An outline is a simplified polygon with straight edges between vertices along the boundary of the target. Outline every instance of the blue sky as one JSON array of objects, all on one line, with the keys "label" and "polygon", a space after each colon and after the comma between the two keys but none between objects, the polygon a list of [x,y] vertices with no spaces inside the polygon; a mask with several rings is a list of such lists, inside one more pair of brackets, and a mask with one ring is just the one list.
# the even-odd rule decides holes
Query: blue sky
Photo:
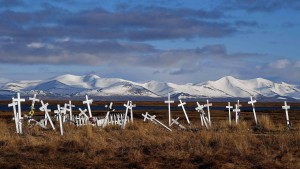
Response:
[{"label": "blue sky", "polygon": [[116,77],[141,82],[152,80],[182,83],[196,83],[220,78],[229,75],[242,79],[246,79],[260,77],[269,79],[277,82],[284,81],[289,83],[300,84],[299,72],[300,68],[300,52],[299,48],[300,40],[300,1],[294,0],[230,0],[226,1],[208,0],[167,1],[163,0],[94,1],[90,0],[81,1],[65,0],[40,1],[30,0],[0,0],[0,79],[24,80],[45,79],[68,73],[77,75],[96,74],[102,77]]}]

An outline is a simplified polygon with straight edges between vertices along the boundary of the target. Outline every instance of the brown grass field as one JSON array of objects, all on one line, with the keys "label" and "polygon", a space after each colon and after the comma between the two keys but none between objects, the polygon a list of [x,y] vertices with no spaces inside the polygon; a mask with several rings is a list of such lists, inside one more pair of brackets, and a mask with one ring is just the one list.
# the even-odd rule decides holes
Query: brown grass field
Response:
[{"label": "brown grass field", "polygon": [[[127,125],[125,130],[121,130],[118,126],[109,126],[105,128],[87,126],[77,127],[71,124],[64,124],[65,136],[60,136],[57,123],[57,131],[42,129],[38,127],[29,128],[23,123],[24,135],[16,135],[14,123],[11,119],[13,112],[0,112],[0,168],[123,168],[244,168],[289,168],[293,169],[300,168],[300,111],[290,111],[290,118],[293,125],[291,129],[286,129],[284,110],[281,110],[282,103],[260,103],[256,106],[279,106],[278,110],[257,112],[260,125],[255,127],[252,112],[241,112],[240,125],[235,125],[234,119],[232,127],[228,125],[228,113],[224,111],[211,111],[212,127],[208,130],[200,125],[199,114],[195,111],[188,112],[192,125],[186,130],[180,130],[172,126],[173,131],[169,132],[162,127],[149,122],[143,122],[141,114],[145,111],[134,111],[135,122]],[[148,112],[157,115],[157,119],[167,124],[167,107],[164,111]],[[136,102],[137,106],[142,105],[154,106],[161,105],[167,106],[162,102]],[[185,125],[184,116],[181,111],[176,111],[173,115],[181,118],[181,122]],[[105,112],[93,111],[94,115],[104,115]],[[214,105],[224,106],[228,103],[214,103]],[[291,107],[300,105],[299,103],[290,103]],[[106,103],[97,102],[94,104],[105,105]],[[57,101],[53,101],[48,104],[60,103]],[[4,100],[1,104],[8,104]],[[195,105],[195,103],[188,103],[188,105]]]}]

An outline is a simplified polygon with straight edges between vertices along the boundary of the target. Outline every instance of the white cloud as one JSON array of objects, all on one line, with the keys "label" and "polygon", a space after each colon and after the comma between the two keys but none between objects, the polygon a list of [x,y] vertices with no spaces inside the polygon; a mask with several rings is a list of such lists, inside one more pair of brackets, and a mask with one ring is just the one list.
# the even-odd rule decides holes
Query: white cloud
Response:
[{"label": "white cloud", "polygon": [[35,42],[34,42],[27,44],[27,47],[30,48],[37,49],[41,48],[54,49],[54,46],[50,44]]},{"label": "white cloud", "polygon": [[37,48],[42,48],[46,45],[45,44],[36,42],[34,42],[27,45],[28,48],[34,48],[39,49]]},{"label": "white cloud", "polygon": [[290,64],[290,62],[286,59],[279,59],[281,60],[277,60],[275,61],[270,63],[269,65],[271,68],[282,69],[283,69],[289,66]]}]

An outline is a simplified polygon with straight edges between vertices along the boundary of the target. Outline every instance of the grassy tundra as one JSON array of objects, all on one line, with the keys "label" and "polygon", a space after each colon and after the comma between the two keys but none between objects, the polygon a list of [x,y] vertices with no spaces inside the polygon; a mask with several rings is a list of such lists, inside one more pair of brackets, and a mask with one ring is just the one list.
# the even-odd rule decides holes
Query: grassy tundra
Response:
[{"label": "grassy tundra", "polygon": [[[232,119],[232,126],[228,126],[228,113],[224,111],[212,111],[212,127],[208,131],[200,125],[199,114],[194,111],[188,112],[192,126],[186,130],[180,130],[173,126],[173,131],[169,132],[160,126],[147,122],[143,122],[141,114],[145,111],[134,111],[135,123],[130,124],[123,130],[116,126],[110,126],[103,128],[88,126],[77,127],[70,124],[64,124],[64,136],[60,136],[57,123],[57,131],[47,130],[36,127],[29,128],[23,123],[24,135],[15,134],[14,121],[11,120],[12,112],[0,112],[0,168],[123,168],[293,168],[300,168],[300,111],[290,111],[290,117],[294,128],[288,130],[285,126],[285,112],[279,108],[283,103],[261,104],[260,106],[276,106],[280,109],[263,112],[258,112],[259,127],[254,126],[252,112],[242,112],[239,126],[234,125],[236,120]],[[154,114],[167,125],[167,110],[148,112],[152,115]],[[182,111],[173,111],[174,117],[180,117],[181,123],[185,123]],[[162,103],[136,103],[140,105],[166,105]],[[214,105],[225,107],[227,103],[215,103]],[[93,111],[93,114],[103,115],[104,112]],[[192,106],[193,103],[186,103]],[[106,103],[96,103],[105,105]],[[37,115],[42,113],[37,111]]]},{"label": "grassy tundra", "polygon": [[63,137],[59,135],[59,132],[41,129],[37,127],[29,128],[24,127],[24,135],[19,135],[15,134],[13,123],[8,123],[4,120],[0,121],[0,168],[300,168],[300,129],[287,130],[284,125],[274,124],[268,116],[260,116],[260,127],[251,127],[250,123],[241,121],[239,125],[228,126],[227,121],[220,121],[214,125],[211,129],[207,130],[200,126],[192,126],[191,129],[184,131],[173,128],[173,132],[169,132],[157,125],[137,120],[132,124],[128,125],[124,131],[115,126],[110,126],[103,129],[90,126],[77,127],[69,124],[64,124],[65,134]]}]

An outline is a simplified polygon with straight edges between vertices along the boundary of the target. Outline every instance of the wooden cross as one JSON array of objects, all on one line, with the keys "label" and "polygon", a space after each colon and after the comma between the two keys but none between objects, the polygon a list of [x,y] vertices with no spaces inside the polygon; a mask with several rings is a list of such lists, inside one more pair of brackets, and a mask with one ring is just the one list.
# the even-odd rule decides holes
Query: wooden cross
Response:
[{"label": "wooden cross", "polygon": [[125,129],[126,122],[127,120],[128,110],[131,110],[132,109],[132,105],[130,105],[130,101],[127,101],[127,104],[124,104],[124,107],[126,107],[126,110],[124,119],[122,123],[122,129]]},{"label": "wooden cross", "polygon": [[89,101],[87,94],[86,96],[86,100],[82,102],[84,103],[82,104],[87,104],[87,105],[88,110],[89,114],[90,119],[92,116],[90,105],[91,103],[92,105],[93,101],[91,98]]},{"label": "wooden cross", "polygon": [[75,105],[72,105],[72,103],[70,99],[68,104],[65,104],[69,107],[67,109],[69,112],[70,118],[69,116],[70,121],[74,121],[73,120],[72,107],[75,107]]},{"label": "wooden cross", "polygon": [[155,115],[151,116],[150,113],[149,115],[147,111],[146,114],[142,114],[143,118],[144,116],[144,121],[148,119],[149,120],[153,122],[157,123],[161,125],[165,128],[170,131],[173,131],[171,129],[159,121],[160,120],[155,119],[156,116]]},{"label": "wooden cross", "polygon": [[207,107],[207,111],[208,115],[209,124],[211,127],[211,121],[210,110],[210,106],[212,106],[212,103],[209,103],[209,100],[207,100],[207,104],[203,105],[206,107]]},{"label": "wooden cross", "polygon": [[[13,101],[12,103],[8,104],[8,107],[13,107],[14,116],[16,131],[18,133],[20,133],[19,128],[19,122],[18,117],[19,119],[16,109],[17,103]],[[12,99],[14,99],[13,97]]]},{"label": "wooden cross", "polygon": [[289,119],[289,116],[288,111],[290,108],[289,104],[288,106],[287,103],[288,102],[284,101],[284,106],[282,106],[282,109],[284,109],[286,114],[287,127],[291,128],[289,127],[291,127],[291,123]]},{"label": "wooden cross", "polygon": [[172,120],[171,115],[171,104],[174,103],[174,100],[171,100],[171,97],[169,92],[168,94],[168,100],[164,101],[164,103],[168,104],[168,112],[169,122],[169,126],[171,126],[171,118]]},{"label": "wooden cross", "polygon": [[171,127],[173,124],[174,124],[178,126],[182,129],[187,129],[182,125],[178,122],[178,121],[180,117],[179,117],[175,119],[172,119]]},{"label": "wooden cross", "polygon": [[258,123],[256,114],[255,107],[254,103],[258,102],[255,100],[254,101],[252,96],[250,96],[250,102],[249,100],[248,104],[251,104],[253,109],[253,113],[256,124],[257,126]]},{"label": "wooden cross", "polygon": [[205,105],[200,105],[199,102],[195,102],[197,103],[197,107],[196,108],[195,107],[196,111],[201,112],[200,115],[201,125],[204,126],[204,124],[207,129],[208,129],[208,127],[207,123],[209,123],[209,120],[205,117],[205,113],[203,109],[204,109]]},{"label": "wooden cross", "polygon": [[57,106],[57,110],[54,111],[54,113],[58,114],[60,129],[60,133],[63,137],[63,124],[62,117],[63,113],[61,109],[59,103]]},{"label": "wooden cross", "polygon": [[49,121],[53,130],[55,130],[55,128],[52,121],[50,116],[48,112],[52,112],[50,111],[52,110],[48,109],[47,108],[49,104],[48,103],[44,104],[43,100],[41,100],[42,107],[41,105],[40,110],[45,112],[45,118],[46,116],[45,120],[46,118],[45,122],[46,124],[46,121]]},{"label": "wooden cross", "polygon": [[229,125],[231,125],[231,109],[233,109],[233,106],[230,105],[230,102],[228,102],[228,106],[225,107],[228,109],[228,114],[229,112],[228,116],[229,114]]},{"label": "wooden cross", "polygon": [[21,102],[25,102],[25,100],[26,99],[20,98],[20,93],[17,93],[17,98],[13,98],[13,102],[17,102],[18,108],[18,116],[19,130],[20,134],[22,134],[22,121],[21,120],[23,119],[21,113]]},{"label": "wooden cross", "polygon": [[233,109],[233,113],[234,111],[236,115],[236,124],[238,124],[239,116],[240,110],[238,104],[235,104],[235,109]]},{"label": "wooden cross", "polygon": [[86,115],[86,113],[87,109],[81,110],[83,109],[79,108],[80,114],[79,113],[79,118],[82,116],[86,119],[90,118]]},{"label": "wooden cross", "polygon": [[149,115],[147,111],[146,114],[142,114],[142,115],[144,118],[144,122],[148,119],[148,115]]},{"label": "wooden cross", "polygon": [[182,102],[182,101],[179,97],[180,104],[178,104],[178,107],[182,107],[182,109],[185,115],[187,121],[190,126],[190,122],[187,114],[184,106],[186,103],[187,102]]},{"label": "wooden cross", "polygon": [[31,105],[34,109],[35,103],[35,102],[39,102],[40,100],[36,98],[36,94],[33,94],[35,95],[31,98],[30,96],[29,99],[30,100],[32,101],[32,105]]}]

